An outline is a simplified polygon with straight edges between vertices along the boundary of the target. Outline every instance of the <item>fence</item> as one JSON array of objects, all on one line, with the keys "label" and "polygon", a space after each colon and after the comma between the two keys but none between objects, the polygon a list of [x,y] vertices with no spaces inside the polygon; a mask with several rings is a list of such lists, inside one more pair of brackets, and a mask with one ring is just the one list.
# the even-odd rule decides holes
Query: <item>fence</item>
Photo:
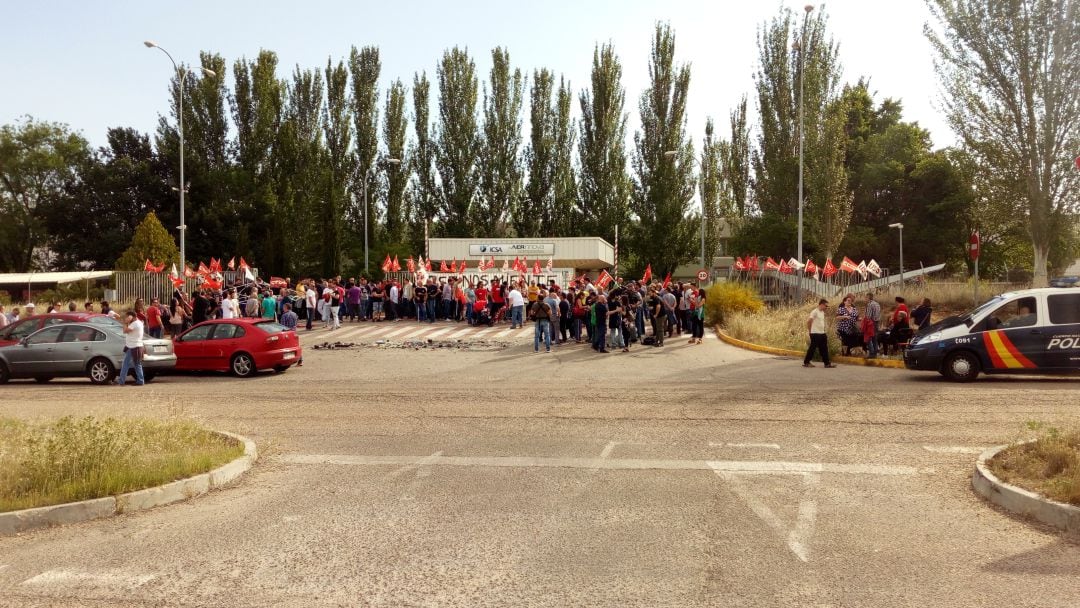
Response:
[{"label": "fence", "polygon": [[[166,303],[171,297],[175,288],[168,273],[157,273],[141,271],[116,271],[113,275],[113,282],[116,292],[115,301],[124,303],[131,302],[138,298],[143,298],[147,303],[154,297],[159,298],[161,302]],[[186,294],[198,289],[198,281],[194,279],[185,279],[183,289]],[[222,273],[224,277],[224,284],[231,284],[237,277],[243,274],[238,271],[226,271]],[[252,273],[258,277],[258,271],[253,268]]]}]

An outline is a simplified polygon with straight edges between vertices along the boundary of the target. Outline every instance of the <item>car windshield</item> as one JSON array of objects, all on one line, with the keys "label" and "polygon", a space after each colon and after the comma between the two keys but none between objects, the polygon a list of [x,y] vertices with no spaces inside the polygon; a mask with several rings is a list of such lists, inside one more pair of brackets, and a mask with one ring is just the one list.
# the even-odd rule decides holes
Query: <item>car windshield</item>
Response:
[{"label": "car windshield", "polygon": [[103,327],[117,333],[122,333],[122,325],[119,321],[107,316],[97,316],[89,318],[89,323]]},{"label": "car windshield", "polygon": [[971,319],[978,316],[983,312],[997,308],[1005,298],[1001,295],[993,297],[977,307],[966,313],[959,316],[965,323]]},{"label": "car windshield", "polygon": [[255,323],[255,327],[256,327],[265,332],[270,334],[283,332],[288,330],[285,327],[274,321],[263,321]]}]

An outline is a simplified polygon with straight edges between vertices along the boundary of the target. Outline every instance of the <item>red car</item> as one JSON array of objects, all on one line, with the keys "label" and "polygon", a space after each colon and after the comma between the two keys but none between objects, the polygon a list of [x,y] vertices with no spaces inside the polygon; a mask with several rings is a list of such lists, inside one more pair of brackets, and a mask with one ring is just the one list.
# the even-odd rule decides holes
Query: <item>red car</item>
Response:
[{"label": "red car", "polygon": [[40,329],[55,324],[76,322],[87,323],[109,327],[119,331],[121,324],[110,316],[99,313],[72,312],[33,315],[15,322],[0,330],[0,347],[16,344],[23,338]]},{"label": "red car", "polygon": [[239,377],[247,377],[262,369],[272,369],[277,372],[284,372],[291,366],[301,361],[302,353],[297,334],[272,320],[256,318],[211,319],[195,326],[175,338],[176,370],[205,371],[228,371]]}]

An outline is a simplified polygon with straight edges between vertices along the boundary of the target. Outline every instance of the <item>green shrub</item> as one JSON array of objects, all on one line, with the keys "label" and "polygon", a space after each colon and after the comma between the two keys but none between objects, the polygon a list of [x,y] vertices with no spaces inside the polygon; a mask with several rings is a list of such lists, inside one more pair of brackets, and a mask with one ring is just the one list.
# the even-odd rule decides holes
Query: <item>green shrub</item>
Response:
[{"label": "green shrub", "polygon": [[707,293],[706,306],[706,323],[711,326],[718,324],[723,325],[730,315],[738,313],[758,313],[764,309],[764,304],[754,289],[744,284],[733,282],[719,282],[710,287]]}]

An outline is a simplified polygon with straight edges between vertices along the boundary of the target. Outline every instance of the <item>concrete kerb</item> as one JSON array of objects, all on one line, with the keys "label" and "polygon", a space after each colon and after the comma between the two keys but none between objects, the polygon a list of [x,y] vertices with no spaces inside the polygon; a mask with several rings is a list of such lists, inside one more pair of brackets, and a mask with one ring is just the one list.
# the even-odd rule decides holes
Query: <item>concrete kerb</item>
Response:
[{"label": "concrete kerb", "polygon": [[[806,353],[797,351],[755,344],[737,339],[725,333],[720,327],[716,325],[715,330],[721,340],[734,346],[752,351],[783,356],[803,357]],[[900,369],[906,368],[903,361],[888,359],[866,359],[861,357],[835,356],[831,360],[838,363],[876,367]]]},{"label": "concrete kerb", "polygon": [[0,513],[0,536],[9,536],[40,528],[81,522],[155,507],[192,498],[231,483],[253,466],[258,456],[256,445],[252,440],[228,432],[214,431],[219,434],[241,442],[244,446],[244,454],[230,462],[212,471],[159,486],[113,496],[57,505]]},{"label": "concrete kerb", "polygon": [[1027,490],[1001,481],[990,470],[987,463],[1002,451],[1013,446],[1003,445],[985,450],[977,460],[971,483],[975,491],[988,501],[1018,515],[1031,518],[1063,531],[1073,538],[1080,539],[1080,507],[1057,502],[1046,498]]}]

